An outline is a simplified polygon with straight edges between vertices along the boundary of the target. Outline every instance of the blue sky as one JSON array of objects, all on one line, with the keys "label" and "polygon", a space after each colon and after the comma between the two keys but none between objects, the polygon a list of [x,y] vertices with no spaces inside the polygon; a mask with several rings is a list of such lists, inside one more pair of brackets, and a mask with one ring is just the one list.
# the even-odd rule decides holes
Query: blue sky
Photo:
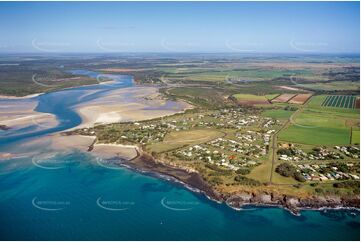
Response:
[{"label": "blue sky", "polygon": [[153,2],[32,2],[0,2],[0,52],[162,52],[230,52],[251,53],[255,52],[310,53],[316,52],[329,53],[359,53],[360,32],[359,13],[359,2]]}]

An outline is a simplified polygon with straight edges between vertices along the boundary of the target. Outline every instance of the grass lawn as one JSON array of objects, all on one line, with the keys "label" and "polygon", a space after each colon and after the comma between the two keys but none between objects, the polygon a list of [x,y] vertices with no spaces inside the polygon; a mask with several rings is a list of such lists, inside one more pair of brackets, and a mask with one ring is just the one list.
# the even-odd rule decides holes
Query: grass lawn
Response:
[{"label": "grass lawn", "polygon": [[360,142],[360,129],[358,128],[353,128],[352,131],[352,138],[351,140],[352,144],[359,144]]},{"label": "grass lawn", "polygon": [[276,119],[285,120],[289,118],[293,113],[293,111],[286,110],[282,109],[271,109],[263,112],[262,115],[268,117]]},{"label": "grass lawn", "polygon": [[185,146],[198,144],[206,142],[225,135],[221,132],[216,130],[208,129],[198,129],[200,130],[182,131],[175,131],[167,134],[162,142],[155,143],[148,146],[146,148],[152,152],[160,153],[174,149],[180,148]]},{"label": "grass lawn", "polygon": [[269,160],[266,161],[258,166],[257,166],[251,170],[250,174],[246,175],[246,177],[254,179],[261,182],[269,182],[271,171],[272,166],[272,162]]}]

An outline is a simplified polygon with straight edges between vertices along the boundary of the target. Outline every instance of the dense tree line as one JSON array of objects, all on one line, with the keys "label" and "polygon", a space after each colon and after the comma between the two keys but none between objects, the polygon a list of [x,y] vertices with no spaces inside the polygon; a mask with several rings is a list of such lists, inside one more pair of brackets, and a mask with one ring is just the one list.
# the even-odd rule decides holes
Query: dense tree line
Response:
[{"label": "dense tree line", "polygon": [[283,176],[288,177],[292,177],[298,181],[303,182],[305,181],[305,179],[302,175],[302,174],[298,172],[294,166],[287,163],[282,163],[276,167],[276,172]]}]

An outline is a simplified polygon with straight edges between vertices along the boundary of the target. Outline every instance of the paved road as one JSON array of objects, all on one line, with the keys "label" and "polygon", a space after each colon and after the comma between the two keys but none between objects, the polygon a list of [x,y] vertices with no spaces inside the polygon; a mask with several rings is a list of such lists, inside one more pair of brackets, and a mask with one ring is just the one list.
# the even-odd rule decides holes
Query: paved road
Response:
[{"label": "paved road", "polygon": [[280,129],[275,132],[272,138],[272,148],[271,146],[272,152],[272,163],[270,177],[270,181],[268,181],[272,184],[273,173],[274,169],[275,162],[277,161],[277,137],[280,131],[281,131],[286,127],[287,127],[290,122],[291,122],[289,118],[282,126]]},{"label": "paved road", "polygon": [[272,182],[274,167],[277,160],[277,137],[280,132],[287,127],[288,127],[289,124],[294,122],[293,119],[294,116],[299,113],[302,112],[305,106],[309,101],[311,98],[309,100],[304,103],[304,104],[299,106],[298,110],[293,113],[286,122],[282,125],[280,129],[275,132],[272,138],[272,148],[271,146],[272,152],[272,163],[270,177],[269,183],[272,184],[273,184]]}]

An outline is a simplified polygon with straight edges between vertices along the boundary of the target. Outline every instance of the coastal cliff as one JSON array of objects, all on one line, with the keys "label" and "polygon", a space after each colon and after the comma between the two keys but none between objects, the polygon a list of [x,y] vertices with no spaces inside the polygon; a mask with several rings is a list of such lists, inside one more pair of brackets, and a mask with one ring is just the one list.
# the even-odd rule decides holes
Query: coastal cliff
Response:
[{"label": "coastal cliff", "polygon": [[202,193],[210,199],[220,203],[225,203],[229,206],[235,209],[240,209],[244,206],[250,205],[257,206],[275,206],[284,208],[295,215],[299,215],[300,210],[313,209],[318,209],[355,208],[360,208],[360,200],[359,196],[338,196],[334,195],[316,196],[298,197],[285,194],[280,194],[272,192],[268,192],[267,189],[258,189],[254,192],[244,191],[240,191],[232,193],[223,193],[216,190],[206,182],[198,172],[188,170],[176,167],[172,167],[162,162],[157,160],[152,156],[143,152],[139,152],[137,157],[131,160],[123,161],[121,164],[127,167],[144,173],[148,173],[152,175],[182,183],[186,187],[194,191]]}]

